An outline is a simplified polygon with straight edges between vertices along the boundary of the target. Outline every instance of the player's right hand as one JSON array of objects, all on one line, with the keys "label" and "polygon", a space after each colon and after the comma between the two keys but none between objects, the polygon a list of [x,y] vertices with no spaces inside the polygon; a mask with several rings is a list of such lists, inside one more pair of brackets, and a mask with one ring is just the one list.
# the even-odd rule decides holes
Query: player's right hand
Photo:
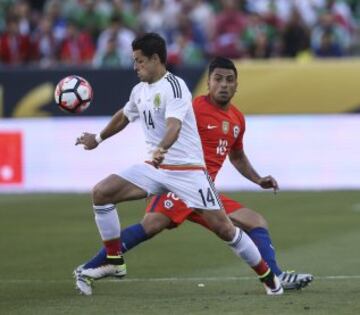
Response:
[{"label": "player's right hand", "polygon": [[279,186],[275,178],[274,178],[270,175],[260,178],[259,183],[259,184],[262,188],[267,189],[272,188],[275,195],[278,192],[279,188]]},{"label": "player's right hand", "polygon": [[76,141],[75,145],[79,145],[79,144],[83,145],[85,150],[91,150],[97,147],[98,145],[98,143],[95,138],[96,135],[91,133],[87,133],[85,132],[81,134],[81,136],[76,139]]},{"label": "player's right hand", "polygon": [[156,168],[160,167],[159,166],[163,161],[167,152],[168,151],[163,148],[159,147],[153,152],[152,157],[152,163],[155,167]]}]

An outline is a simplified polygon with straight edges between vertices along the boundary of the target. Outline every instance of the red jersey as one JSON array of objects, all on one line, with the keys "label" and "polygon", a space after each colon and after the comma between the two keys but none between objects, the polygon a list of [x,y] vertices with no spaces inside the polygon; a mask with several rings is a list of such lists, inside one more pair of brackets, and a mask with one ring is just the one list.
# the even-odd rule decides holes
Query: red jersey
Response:
[{"label": "red jersey", "polygon": [[222,166],[229,152],[233,149],[242,150],[243,148],[243,137],[245,130],[245,121],[244,116],[232,103],[226,111],[211,103],[208,96],[199,96],[193,100],[193,106],[197,123],[198,130],[200,135],[206,166],[211,177],[214,181],[218,172]]},{"label": "red jersey", "polygon": [[[230,105],[228,109],[224,110],[213,104],[209,100],[208,96],[201,96],[193,99],[193,106],[204,153],[205,162],[209,173],[213,180],[222,166],[229,152],[233,149],[242,150],[243,146],[243,137],[245,130],[245,122],[243,114],[234,106]],[[173,193],[169,193],[153,197],[146,209],[146,212],[150,213],[154,212],[161,213],[170,219],[172,223],[169,228],[175,227],[181,224],[186,220],[189,220],[209,228],[203,217],[189,208],[177,197]],[[221,200],[227,214],[229,214],[241,209],[245,206],[223,195],[220,195]]]}]

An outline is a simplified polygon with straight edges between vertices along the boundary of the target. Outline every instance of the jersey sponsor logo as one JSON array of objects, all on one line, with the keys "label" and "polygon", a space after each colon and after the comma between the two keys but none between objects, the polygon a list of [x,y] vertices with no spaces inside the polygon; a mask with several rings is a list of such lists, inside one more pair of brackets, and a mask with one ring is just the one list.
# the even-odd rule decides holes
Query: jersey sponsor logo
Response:
[{"label": "jersey sponsor logo", "polygon": [[213,125],[208,124],[207,127],[207,129],[211,129],[209,130],[217,128],[219,126]]},{"label": "jersey sponsor logo", "polygon": [[154,107],[154,109],[157,113],[160,109],[161,101],[160,93],[156,93],[156,94],[153,101]]},{"label": "jersey sponsor logo", "polygon": [[163,204],[166,209],[171,209],[174,205],[173,201],[169,199],[168,199],[164,201]]},{"label": "jersey sponsor logo", "polygon": [[223,121],[222,124],[222,130],[224,134],[227,134],[229,132],[230,124],[228,121]]},{"label": "jersey sponsor logo", "polygon": [[237,138],[240,132],[240,127],[237,125],[236,124],[233,128],[233,132],[234,138]]}]

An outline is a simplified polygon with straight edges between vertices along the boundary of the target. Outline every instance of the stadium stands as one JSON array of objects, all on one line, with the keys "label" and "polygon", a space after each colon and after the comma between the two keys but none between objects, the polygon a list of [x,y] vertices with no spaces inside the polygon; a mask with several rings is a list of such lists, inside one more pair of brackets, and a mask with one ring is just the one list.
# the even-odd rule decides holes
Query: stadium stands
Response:
[{"label": "stadium stands", "polygon": [[318,0],[314,1],[302,0],[291,1],[279,0],[223,0],[219,1],[191,0],[138,0],[134,1],[126,0],[1,0],[0,5],[0,65],[34,65],[46,68],[58,65],[93,65],[97,67],[131,67],[131,60],[129,56],[129,44],[136,35],[143,32],[154,31],[163,35],[168,41],[169,64],[191,66],[202,65],[215,54],[233,58],[247,58],[264,59],[276,57],[296,57],[306,55],[321,57],[342,57],[360,54],[359,39],[360,3],[354,0]]}]

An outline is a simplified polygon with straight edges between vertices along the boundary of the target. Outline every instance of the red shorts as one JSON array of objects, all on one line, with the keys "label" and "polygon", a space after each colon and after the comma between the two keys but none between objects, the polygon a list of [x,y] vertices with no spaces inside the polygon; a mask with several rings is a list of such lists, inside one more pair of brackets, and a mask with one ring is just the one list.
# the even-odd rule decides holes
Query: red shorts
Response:
[{"label": "red shorts", "polygon": [[[169,193],[152,197],[152,198],[146,209],[146,213],[161,213],[168,217],[172,221],[172,225],[168,228],[176,227],[181,224],[186,220],[188,220],[202,225],[207,228],[208,227],[202,216],[197,213],[193,211],[193,209],[187,207],[186,204],[177,197],[173,193],[169,192]],[[227,197],[220,193],[220,198],[223,204],[225,210],[227,214],[229,214],[239,209],[244,208],[244,206],[236,201]]]}]

